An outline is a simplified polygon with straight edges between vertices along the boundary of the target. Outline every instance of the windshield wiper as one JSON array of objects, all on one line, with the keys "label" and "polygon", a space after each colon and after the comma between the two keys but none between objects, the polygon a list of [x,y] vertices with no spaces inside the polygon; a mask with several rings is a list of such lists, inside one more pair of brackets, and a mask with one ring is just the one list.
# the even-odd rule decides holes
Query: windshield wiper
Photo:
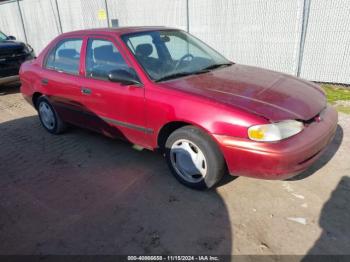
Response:
[{"label": "windshield wiper", "polygon": [[225,67],[233,65],[234,63],[231,62],[229,63],[213,64],[209,66],[202,69],[201,71],[205,71],[214,69],[222,67]]},{"label": "windshield wiper", "polygon": [[229,66],[235,63],[230,63],[214,64],[204,68],[198,71],[188,72],[181,72],[167,75],[156,80],[155,81],[155,82],[159,82],[177,78],[186,76],[190,75],[194,75],[206,73],[213,69],[225,66]]},{"label": "windshield wiper", "polygon": [[160,78],[156,80],[155,81],[155,82],[159,82],[168,80],[177,78],[186,76],[194,74],[194,72],[180,72],[178,73],[170,74]]}]

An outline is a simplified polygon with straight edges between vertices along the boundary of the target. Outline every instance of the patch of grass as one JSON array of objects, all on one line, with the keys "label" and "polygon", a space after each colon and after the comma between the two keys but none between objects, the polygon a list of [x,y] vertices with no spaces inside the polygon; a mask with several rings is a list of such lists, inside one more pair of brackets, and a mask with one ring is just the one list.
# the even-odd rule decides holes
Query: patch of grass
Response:
[{"label": "patch of grass", "polygon": [[328,100],[331,104],[333,104],[337,101],[339,101],[350,100],[350,88],[346,88],[338,85],[324,84],[321,85],[321,86],[325,92]]},{"label": "patch of grass", "polygon": [[322,84],[321,86],[324,91],[325,91],[327,98],[328,102],[333,105],[338,110],[336,111],[340,112],[347,114],[350,114],[350,87],[348,88],[342,86],[329,84]]},{"label": "patch of grass", "polygon": [[335,107],[339,113],[340,112],[347,114],[350,114],[350,106],[336,105]]}]

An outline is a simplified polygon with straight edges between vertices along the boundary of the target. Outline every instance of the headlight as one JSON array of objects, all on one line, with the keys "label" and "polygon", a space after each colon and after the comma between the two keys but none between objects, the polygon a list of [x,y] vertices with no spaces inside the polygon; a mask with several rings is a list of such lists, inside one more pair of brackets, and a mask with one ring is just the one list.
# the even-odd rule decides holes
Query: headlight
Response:
[{"label": "headlight", "polygon": [[251,126],[248,130],[248,136],[251,140],[258,141],[264,141],[268,142],[277,141],[290,137],[297,134],[302,131],[304,126],[302,122],[294,120],[287,120],[279,122],[268,124]]},{"label": "headlight", "polygon": [[30,53],[33,52],[33,48],[28,44],[24,47],[24,49],[26,53]]}]

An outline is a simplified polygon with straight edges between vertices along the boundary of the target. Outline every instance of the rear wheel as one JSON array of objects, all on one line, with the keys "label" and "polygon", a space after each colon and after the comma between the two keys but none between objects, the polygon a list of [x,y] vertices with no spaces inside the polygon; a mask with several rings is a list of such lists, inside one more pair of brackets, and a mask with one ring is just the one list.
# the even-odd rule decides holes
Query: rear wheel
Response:
[{"label": "rear wheel", "polygon": [[59,134],[63,132],[66,128],[66,126],[53,107],[48,100],[44,97],[40,97],[37,101],[37,109],[39,114],[39,118],[44,128],[49,132],[53,134]]},{"label": "rear wheel", "polygon": [[210,188],[216,184],[223,176],[226,170],[225,161],[217,145],[208,135],[198,128],[191,126],[185,126],[174,131],[167,140],[165,145],[166,159],[169,167],[176,178],[182,183],[189,187],[197,189],[203,189]]}]

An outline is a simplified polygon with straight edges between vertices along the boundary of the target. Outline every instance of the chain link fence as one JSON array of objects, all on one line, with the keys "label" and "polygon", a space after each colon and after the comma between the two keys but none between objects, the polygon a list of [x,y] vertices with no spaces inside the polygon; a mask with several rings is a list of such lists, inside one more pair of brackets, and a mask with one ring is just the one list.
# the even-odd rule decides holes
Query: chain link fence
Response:
[{"label": "chain link fence", "polygon": [[350,1],[346,0],[193,0],[13,0],[0,3],[0,30],[21,40],[26,41],[39,53],[45,45],[57,35],[63,32],[81,29],[113,26],[116,21],[119,26],[161,25],[174,27],[186,30],[203,40],[233,61],[244,64],[258,66],[302,77],[312,81],[350,84]]}]

